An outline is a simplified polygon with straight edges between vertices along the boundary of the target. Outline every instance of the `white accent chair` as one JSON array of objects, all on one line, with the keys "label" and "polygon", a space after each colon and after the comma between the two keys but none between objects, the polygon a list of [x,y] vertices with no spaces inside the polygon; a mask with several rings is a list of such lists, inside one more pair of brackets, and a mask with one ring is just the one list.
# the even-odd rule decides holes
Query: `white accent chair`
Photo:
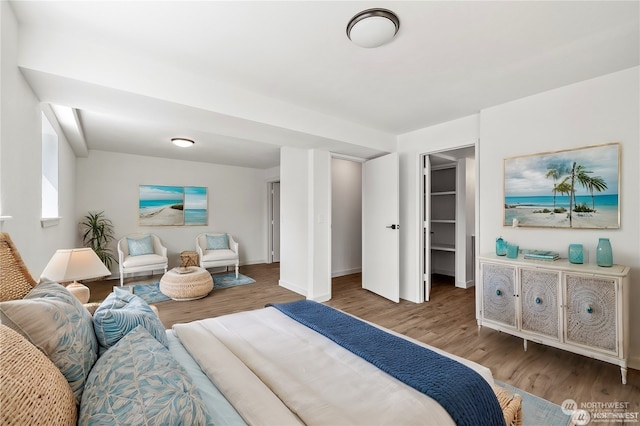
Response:
[{"label": "white accent chair", "polygon": [[[234,265],[236,278],[238,278],[239,272],[239,255],[238,244],[230,234],[221,232],[200,233],[196,238],[196,248],[199,258],[200,267],[205,269],[213,267],[226,266],[228,271],[228,266]],[[214,249],[209,249],[207,243],[207,236],[222,236],[227,235],[229,246],[228,248]]]},{"label": "white accent chair", "polygon": [[[163,246],[159,237],[153,234],[133,234],[124,237],[118,241],[117,245],[119,260],[120,285],[123,286],[125,273],[130,273],[151,271],[152,276],[154,270],[162,269],[166,274],[168,266],[167,248]],[[148,253],[137,255],[130,255],[127,238],[138,240],[151,235],[153,253]]]}]

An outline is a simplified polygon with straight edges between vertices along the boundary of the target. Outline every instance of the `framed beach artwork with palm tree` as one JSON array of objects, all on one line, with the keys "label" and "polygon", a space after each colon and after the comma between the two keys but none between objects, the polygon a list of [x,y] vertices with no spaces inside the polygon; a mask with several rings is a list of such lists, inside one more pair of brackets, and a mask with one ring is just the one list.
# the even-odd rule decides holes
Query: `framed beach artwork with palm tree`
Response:
[{"label": "framed beach artwork with palm tree", "polygon": [[504,226],[536,227],[609,229],[620,227],[619,190],[620,186],[620,143],[611,143],[575,149],[508,158],[504,159]]}]

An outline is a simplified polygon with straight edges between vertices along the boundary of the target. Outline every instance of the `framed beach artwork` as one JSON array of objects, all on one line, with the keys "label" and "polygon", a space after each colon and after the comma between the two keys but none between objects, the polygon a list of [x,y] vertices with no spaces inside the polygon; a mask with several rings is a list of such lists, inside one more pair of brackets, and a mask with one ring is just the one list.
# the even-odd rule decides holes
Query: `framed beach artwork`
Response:
[{"label": "framed beach artwork", "polygon": [[509,158],[504,159],[504,225],[509,226],[596,229],[620,228],[620,143],[610,143],[601,145]]},{"label": "framed beach artwork", "polygon": [[138,225],[143,226],[162,226],[207,225],[207,187],[185,186],[139,185],[139,202]]}]

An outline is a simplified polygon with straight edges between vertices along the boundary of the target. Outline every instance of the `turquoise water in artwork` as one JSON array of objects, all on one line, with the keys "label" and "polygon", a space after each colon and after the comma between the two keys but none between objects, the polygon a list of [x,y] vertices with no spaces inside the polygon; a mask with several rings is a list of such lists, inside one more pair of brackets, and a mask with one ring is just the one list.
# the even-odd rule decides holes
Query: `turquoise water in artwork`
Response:
[{"label": "turquoise water in artwork", "polygon": [[[554,200],[553,196],[516,196],[514,197],[505,197],[505,204],[511,206],[516,206],[540,208],[547,208],[552,209],[554,205]],[[616,209],[618,205],[618,194],[609,194],[605,195],[595,195],[593,198],[596,210],[603,210]],[[555,201],[556,208],[563,207],[569,209],[569,197],[565,195],[561,196],[557,195]],[[585,203],[590,209],[592,206],[592,197],[589,195],[580,195],[575,197],[578,205]]]},{"label": "turquoise water in artwork", "polygon": [[139,209],[141,214],[146,213],[152,212],[167,207],[177,204],[183,204],[183,199],[171,200],[166,200],[144,199],[139,200]]},{"label": "turquoise water in artwork", "polygon": [[207,225],[207,209],[184,209],[184,217],[185,225]]}]

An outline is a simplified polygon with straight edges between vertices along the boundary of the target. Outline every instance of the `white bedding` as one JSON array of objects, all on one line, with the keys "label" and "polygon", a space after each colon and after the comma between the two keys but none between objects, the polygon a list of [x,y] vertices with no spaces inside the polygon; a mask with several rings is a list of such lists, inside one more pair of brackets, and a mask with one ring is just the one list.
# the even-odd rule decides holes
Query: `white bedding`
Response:
[{"label": "white bedding", "polygon": [[[445,425],[454,423],[450,416],[437,402],[385,373],[323,336],[304,326],[273,308],[265,308],[173,326],[173,330],[186,349],[249,425],[289,425],[302,423],[312,425],[430,424]],[[494,380],[487,368],[412,340],[416,344],[422,345],[465,364],[479,373],[492,385]]]}]

